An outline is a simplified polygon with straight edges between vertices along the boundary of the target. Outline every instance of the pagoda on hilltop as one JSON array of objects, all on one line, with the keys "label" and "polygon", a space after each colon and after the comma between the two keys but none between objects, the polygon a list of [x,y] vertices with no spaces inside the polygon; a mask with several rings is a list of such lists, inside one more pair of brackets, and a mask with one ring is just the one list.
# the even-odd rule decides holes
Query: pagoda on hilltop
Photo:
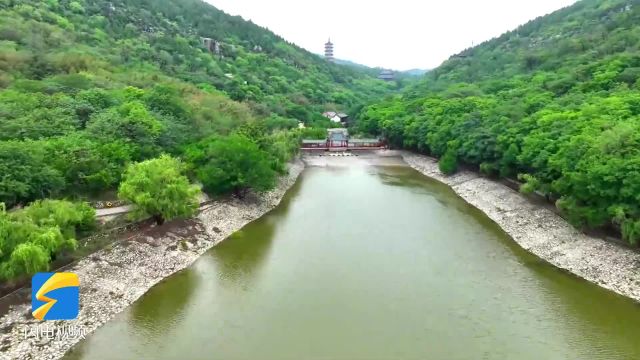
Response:
[{"label": "pagoda on hilltop", "polygon": [[334,60],[333,44],[329,37],[329,39],[327,43],[325,43],[325,59],[330,62],[333,62]]}]

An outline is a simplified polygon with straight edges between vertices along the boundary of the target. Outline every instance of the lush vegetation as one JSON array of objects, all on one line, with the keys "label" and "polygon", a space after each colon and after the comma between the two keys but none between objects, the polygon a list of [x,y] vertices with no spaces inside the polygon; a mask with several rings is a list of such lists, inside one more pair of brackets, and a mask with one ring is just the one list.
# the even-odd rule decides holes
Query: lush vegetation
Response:
[{"label": "lush vegetation", "polygon": [[524,191],[537,191],[557,200],[556,204],[576,226],[598,227],[611,225],[620,228],[625,239],[631,243],[640,242],[640,5],[633,1],[615,0],[583,0],[570,7],[530,22],[513,31],[452,57],[441,66],[427,74],[424,80],[403,93],[368,107],[360,113],[357,131],[385,135],[391,144],[442,157],[441,169],[445,172],[455,171],[457,161],[475,165],[485,174],[522,179]]},{"label": "lush vegetation", "polygon": [[26,208],[11,212],[7,212],[3,204],[0,204],[0,280],[6,280],[47,270],[51,261],[55,260],[58,255],[66,250],[74,250],[77,245],[75,238],[80,234],[92,230],[95,224],[95,210],[85,203],[79,203],[75,204],[67,201],[53,200],[38,200]]},{"label": "lush vegetation", "polygon": [[165,221],[180,217],[187,217],[193,215],[198,208],[200,190],[198,186],[191,185],[188,178],[183,173],[184,167],[180,161],[167,155],[161,157],[129,165],[123,177],[118,193],[119,197],[132,203],[135,207],[135,217],[152,216],[158,225],[162,225]]},{"label": "lush vegetation", "polygon": [[243,196],[248,189],[263,191],[274,185],[276,174],[286,171],[286,163],[297,151],[299,135],[298,122],[321,127],[330,125],[321,113],[327,109],[356,113],[366,102],[400,86],[376,80],[373,70],[332,64],[287,42],[264,28],[228,15],[199,0],[0,0],[0,201],[2,205],[2,228],[21,226],[21,232],[0,231],[0,263],[3,278],[12,278],[41,269],[61,251],[74,248],[73,236],[63,224],[28,222],[21,207],[32,209],[42,198],[86,200],[120,188],[120,196],[136,204],[138,212],[154,216],[159,222],[193,212],[195,190],[184,175],[202,183],[211,194],[235,193]]},{"label": "lush vegetation", "polygon": [[[270,130],[295,128],[299,122],[328,125],[321,113],[324,109],[357,110],[367,101],[395,86],[377,80],[365,69],[329,64],[320,58],[284,41],[273,33],[236,17],[231,17],[198,0],[78,1],[27,1],[1,0],[0,5],[0,172],[0,201],[11,207],[45,197],[89,195],[116,188],[127,163],[156,157],[164,151],[178,156],[182,147],[213,135],[226,135],[243,123],[264,122]],[[200,38],[210,38],[218,45],[205,47]]]},{"label": "lush vegetation", "polygon": [[263,191],[271,188],[275,182],[275,171],[271,168],[267,154],[259,149],[257,145],[244,136],[235,135],[217,139],[208,139],[193,147],[189,159],[196,167],[196,175],[202,182],[206,191],[215,194],[232,192],[243,197],[244,192],[249,188]]}]

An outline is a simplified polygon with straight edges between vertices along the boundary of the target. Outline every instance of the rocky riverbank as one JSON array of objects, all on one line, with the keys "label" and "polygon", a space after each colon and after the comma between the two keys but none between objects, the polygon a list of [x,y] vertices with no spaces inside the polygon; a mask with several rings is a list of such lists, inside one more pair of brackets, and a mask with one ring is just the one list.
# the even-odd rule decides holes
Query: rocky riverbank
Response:
[{"label": "rocky riverbank", "polygon": [[443,175],[439,170],[435,159],[407,152],[400,152],[403,159],[412,167],[427,176],[449,185],[455,192],[470,204],[482,211],[495,222],[523,248],[559,268],[564,269],[582,278],[627,297],[640,301],[640,252],[601,239],[588,236],[578,231],[551,210],[532,203],[519,193],[504,185],[479,176],[476,172],[462,171],[450,176]]},{"label": "rocky riverbank", "polygon": [[[130,305],[154,285],[171,275],[189,266],[202,254],[240,228],[277,206],[285,193],[294,183],[305,166],[301,160],[290,163],[288,175],[282,177],[275,189],[265,194],[241,201],[236,199],[215,202],[203,207],[196,219],[171,223],[153,228],[117,242],[111,246],[97,252],[66,269],[80,276],[80,313],[77,320],[41,322],[32,318],[30,304],[15,305],[0,320],[0,359],[59,359],[82,337],[77,334],[89,334]],[[66,329],[64,334],[59,333],[61,329]],[[76,333],[66,333],[70,329]]]}]

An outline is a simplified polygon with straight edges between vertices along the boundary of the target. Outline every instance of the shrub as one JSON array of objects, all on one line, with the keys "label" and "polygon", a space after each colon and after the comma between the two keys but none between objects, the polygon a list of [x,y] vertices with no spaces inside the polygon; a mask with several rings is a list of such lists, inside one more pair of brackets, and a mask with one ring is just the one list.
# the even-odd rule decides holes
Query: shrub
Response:
[{"label": "shrub", "polygon": [[456,172],[458,168],[457,158],[456,151],[449,149],[445,153],[440,159],[438,164],[441,172],[448,175]]}]

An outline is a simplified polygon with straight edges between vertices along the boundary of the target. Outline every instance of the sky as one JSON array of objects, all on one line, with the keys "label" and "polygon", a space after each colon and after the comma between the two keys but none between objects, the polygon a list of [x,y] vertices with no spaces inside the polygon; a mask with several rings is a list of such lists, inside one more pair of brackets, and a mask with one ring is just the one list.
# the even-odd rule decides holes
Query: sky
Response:
[{"label": "sky", "polygon": [[335,57],[352,61],[369,66],[405,70],[414,68],[427,69],[435,68],[450,56],[481,42],[497,36],[535,18],[572,4],[575,0],[395,0],[391,1],[369,0],[323,0],[317,1],[293,0],[205,0],[216,7],[232,15],[237,15],[269,29],[287,40],[315,53],[324,53],[324,43],[330,38],[334,45]]}]

